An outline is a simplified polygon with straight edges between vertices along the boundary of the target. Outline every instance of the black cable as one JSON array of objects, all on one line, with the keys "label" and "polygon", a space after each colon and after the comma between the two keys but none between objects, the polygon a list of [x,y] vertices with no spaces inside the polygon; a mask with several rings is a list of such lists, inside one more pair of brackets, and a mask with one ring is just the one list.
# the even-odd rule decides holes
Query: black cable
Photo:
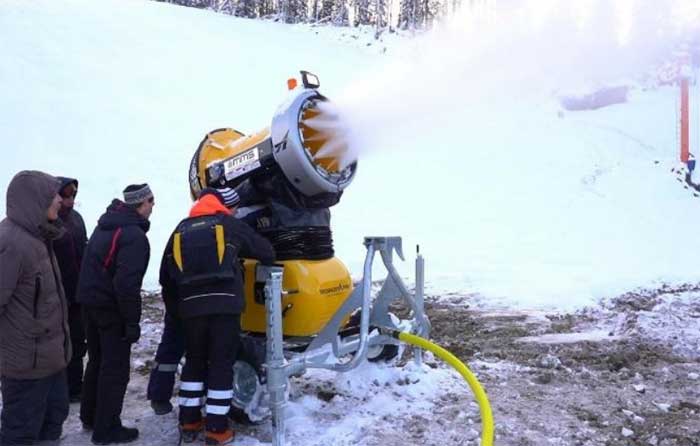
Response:
[{"label": "black cable", "polygon": [[332,234],[330,228],[322,226],[308,226],[302,227],[287,228],[282,230],[265,231],[260,234],[268,239],[275,249],[277,260],[305,259],[310,260],[322,260],[334,257]]}]

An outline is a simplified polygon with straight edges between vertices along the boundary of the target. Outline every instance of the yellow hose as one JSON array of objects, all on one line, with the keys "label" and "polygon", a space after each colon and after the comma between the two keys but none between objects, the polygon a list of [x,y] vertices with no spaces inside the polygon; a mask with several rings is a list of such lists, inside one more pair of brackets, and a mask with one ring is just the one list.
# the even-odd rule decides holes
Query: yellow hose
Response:
[{"label": "yellow hose", "polygon": [[421,337],[405,332],[394,332],[394,337],[406,343],[422,348],[431,352],[446,362],[459,372],[466,381],[474,394],[479,405],[482,422],[482,427],[481,446],[493,446],[495,429],[492,411],[486,394],[483,388],[475,376],[467,367],[467,366],[451,353],[443,348]]}]

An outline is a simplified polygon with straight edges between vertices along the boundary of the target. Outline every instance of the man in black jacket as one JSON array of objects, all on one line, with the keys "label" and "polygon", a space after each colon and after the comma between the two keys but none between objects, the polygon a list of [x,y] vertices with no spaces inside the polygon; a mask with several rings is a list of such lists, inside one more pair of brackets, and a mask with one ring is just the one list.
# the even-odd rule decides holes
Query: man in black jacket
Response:
[{"label": "man in black jacket", "polygon": [[85,374],[80,412],[80,418],[86,428],[93,428],[92,442],[96,444],[126,443],[138,439],[138,429],[122,427],[120,417],[126,388],[129,380],[131,344],[137,342],[140,336],[141,298],[141,287],[150,256],[150,247],[146,234],[150,226],[149,220],[154,204],[153,194],[147,184],[128,186],[124,191],[124,202],[115,199],[100,218],[97,227],[90,238],[81,268],[77,301],[83,305],[83,320],[85,324],[89,358]]},{"label": "man in black jacket", "polygon": [[57,177],[61,183],[59,194],[62,199],[59,216],[66,231],[62,237],[54,241],[54,250],[61,273],[62,283],[68,303],[68,317],[73,354],[67,369],[68,385],[70,402],[79,402],[82,393],[83,361],[87,351],[87,347],[81,313],[81,306],[75,301],[81,262],[87,240],[85,224],[82,217],[74,208],[74,201],[78,191],[78,180],[64,177]]},{"label": "man in black jacket", "polygon": [[232,396],[233,363],[239,347],[240,315],[244,308],[243,281],[242,269],[238,260],[239,256],[255,258],[268,265],[274,262],[274,252],[269,242],[257,234],[244,223],[233,218],[233,212],[224,205],[225,201],[221,194],[213,189],[204,189],[190,212],[190,217],[180,223],[170,238],[161,262],[160,279],[167,311],[182,319],[185,331],[186,362],[182,373],[179,396],[181,436],[186,443],[194,441],[203,427],[201,412],[206,390],[206,445],[231,445],[234,435],[227,418]]}]

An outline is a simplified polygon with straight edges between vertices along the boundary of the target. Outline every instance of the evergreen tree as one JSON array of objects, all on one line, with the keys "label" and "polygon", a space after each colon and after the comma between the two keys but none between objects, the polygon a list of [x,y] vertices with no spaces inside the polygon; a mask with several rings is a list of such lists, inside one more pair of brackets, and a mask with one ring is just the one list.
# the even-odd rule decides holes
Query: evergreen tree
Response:
[{"label": "evergreen tree", "polygon": [[236,9],[235,5],[234,0],[220,0],[217,6],[217,11],[232,15],[234,14]]},{"label": "evergreen tree", "polygon": [[313,23],[318,22],[320,9],[319,0],[311,0],[310,14],[310,18]]},{"label": "evergreen tree", "polygon": [[273,0],[253,0],[257,13],[257,17],[269,17],[273,15],[277,12],[275,8],[275,4]]},{"label": "evergreen tree", "polygon": [[375,38],[378,38],[387,26],[388,22],[388,15],[387,0],[374,0],[374,4],[373,19],[375,27]]},{"label": "evergreen tree", "polygon": [[349,26],[349,11],[348,6],[345,0],[337,0],[337,4],[333,16],[332,23],[337,26]]},{"label": "evergreen tree", "polygon": [[256,5],[256,0],[239,0],[236,7],[236,11],[235,15],[240,17],[251,18],[256,18],[257,16]]},{"label": "evergreen tree", "polygon": [[399,11],[398,28],[406,30],[414,30],[418,28],[419,0],[402,0],[400,6]]},{"label": "evergreen tree", "polygon": [[320,8],[318,12],[318,21],[326,23],[328,22],[332,22],[335,10],[335,4],[337,0],[320,0]]},{"label": "evergreen tree", "polygon": [[354,12],[355,10],[354,19],[354,26],[371,24],[371,14],[369,0],[355,0],[354,5]]},{"label": "evergreen tree", "polygon": [[288,23],[294,23],[305,22],[307,19],[307,5],[305,0],[287,0],[287,14],[285,20]]}]

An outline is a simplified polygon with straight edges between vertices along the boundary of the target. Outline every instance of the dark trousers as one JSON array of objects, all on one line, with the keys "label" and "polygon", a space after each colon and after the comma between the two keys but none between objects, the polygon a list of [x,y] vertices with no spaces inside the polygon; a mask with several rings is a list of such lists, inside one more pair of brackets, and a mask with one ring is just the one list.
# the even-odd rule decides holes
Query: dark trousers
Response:
[{"label": "dark trousers", "polygon": [[42,379],[30,380],[13,379],[5,377],[0,378],[3,405],[0,417],[0,446],[28,445],[40,441],[54,441],[59,439],[62,433],[62,426],[68,415],[69,411],[68,391],[65,370]]},{"label": "dark trousers", "polygon": [[147,391],[147,399],[155,401],[168,401],[172,396],[177,367],[184,353],[184,328],[182,322],[166,311],[164,319],[164,325],[162,334],[155,358],[156,364],[152,370],[149,379]]},{"label": "dark trousers", "polygon": [[83,373],[84,369],[83,360],[87,352],[87,347],[81,307],[81,305],[76,303],[71,303],[69,307],[68,321],[69,323],[70,337],[73,349],[72,357],[67,369],[69,395],[72,396],[80,395],[82,391]]},{"label": "dark trousers", "polygon": [[[201,406],[206,393],[206,429],[211,432],[222,432],[228,429],[227,413],[230,407],[233,387],[233,363],[240,345],[240,315],[213,315],[184,319],[186,362],[182,373],[179,397],[180,411],[180,424],[187,424],[201,421]],[[207,386],[205,392],[205,381]]]},{"label": "dark trousers", "polygon": [[85,325],[89,360],[85,372],[80,412],[80,419],[85,424],[94,426],[94,436],[99,437],[107,434],[112,430],[121,426],[121,413],[123,406],[123,401],[130,375],[130,362],[131,344],[124,339],[124,328],[122,319],[116,311],[111,311],[95,308],[83,307],[83,320]]}]

